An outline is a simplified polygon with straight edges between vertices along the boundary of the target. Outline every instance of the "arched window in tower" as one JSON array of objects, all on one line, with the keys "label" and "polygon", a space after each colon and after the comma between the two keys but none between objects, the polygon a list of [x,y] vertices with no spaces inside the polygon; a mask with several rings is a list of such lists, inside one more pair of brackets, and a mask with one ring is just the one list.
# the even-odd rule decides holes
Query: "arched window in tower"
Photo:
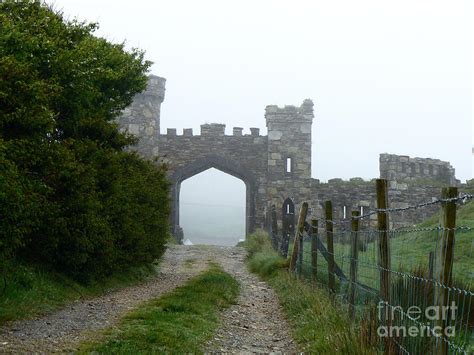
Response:
[{"label": "arched window in tower", "polygon": [[283,213],[284,215],[293,214],[294,216],[295,211],[295,207],[293,202],[290,198],[286,198],[284,202],[283,203]]},{"label": "arched window in tower", "polygon": [[293,201],[289,198],[288,198],[283,202],[282,209],[282,213],[283,229],[284,233],[285,231],[290,233],[294,232],[295,228],[295,207]]}]

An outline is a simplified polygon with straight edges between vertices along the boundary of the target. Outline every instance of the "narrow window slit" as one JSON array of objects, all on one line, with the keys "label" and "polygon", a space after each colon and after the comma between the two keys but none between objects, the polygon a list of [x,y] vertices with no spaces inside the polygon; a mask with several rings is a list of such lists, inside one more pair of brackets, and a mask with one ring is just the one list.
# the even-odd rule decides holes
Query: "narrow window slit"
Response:
[{"label": "narrow window slit", "polygon": [[291,159],[292,158],[287,158],[286,161],[286,171],[287,173],[291,173],[292,172]]}]

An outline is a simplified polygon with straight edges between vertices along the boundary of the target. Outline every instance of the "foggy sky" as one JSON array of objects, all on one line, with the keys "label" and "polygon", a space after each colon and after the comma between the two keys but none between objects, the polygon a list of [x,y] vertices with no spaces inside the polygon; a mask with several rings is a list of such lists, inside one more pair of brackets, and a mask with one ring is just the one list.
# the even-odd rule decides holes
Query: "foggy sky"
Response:
[{"label": "foggy sky", "polygon": [[129,46],[145,49],[147,59],[154,61],[152,73],[167,78],[166,98],[162,108],[161,129],[164,133],[167,127],[192,128],[197,135],[200,123],[215,122],[228,124],[226,130],[230,135],[233,126],[258,127],[265,133],[264,107],[269,104],[300,104],[306,97],[314,100],[316,117],[313,124],[313,176],[324,181],[333,177],[351,178],[356,176],[371,178],[378,176],[378,155],[383,152],[441,159],[452,162],[460,179],[471,178],[472,112],[472,28],[470,23],[472,8],[469,0],[432,1],[280,1],[276,0],[242,1],[170,1],[55,0],[55,7],[69,16],[100,23],[98,34],[116,42],[126,40]]},{"label": "foggy sky", "polygon": [[[146,58],[154,62],[151,73],[167,78],[166,95],[161,114],[161,131],[166,133],[166,128],[193,128],[198,135],[200,123],[226,123],[226,134],[231,134],[233,125],[243,127],[247,134],[250,127],[258,127],[266,134],[264,111],[266,104],[300,105],[306,97],[315,102],[315,119],[313,125],[312,176],[323,181],[334,177],[349,178],[359,176],[367,179],[378,177],[378,155],[384,153],[437,158],[450,161],[456,169],[457,177],[464,181],[472,176],[471,148],[474,131],[472,124],[472,28],[470,24],[472,8],[469,0],[412,0],[384,1],[376,0],[326,1],[238,0],[167,1],[55,0],[55,7],[71,17],[98,22],[101,26],[97,34],[115,42],[127,41],[128,46],[146,50]],[[211,168],[183,182],[180,197],[180,223],[191,242],[232,245],[245,236],[245,186],[240,180]]]}]

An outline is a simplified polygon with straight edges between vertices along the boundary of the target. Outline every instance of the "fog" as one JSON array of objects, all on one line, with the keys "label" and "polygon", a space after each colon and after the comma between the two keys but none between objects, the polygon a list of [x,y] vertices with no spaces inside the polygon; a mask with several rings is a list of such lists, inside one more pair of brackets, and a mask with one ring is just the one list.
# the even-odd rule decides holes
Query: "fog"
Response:
[{"label": "fog", "polygon": [[245,218],[246,188],[243,181],[213,168],[205,171],[183,182],[181,188],[180,211],[180,224],[184,231],[185,239],[189,239],[194,244],[215,244],[232,246],[237,244],[239,240],[245,238]]},{"label": "fog", "polygon": [[[269,104],[299,104],[307,97],[315,102],[315,119],[313,125],[313,177],[321,179],[361,177],[368,179],[378,176],[378,154],[384,153],[437,158],[451,162],[456,169],[457,177],[464,181],[473,175],[473,161],[471,151],[474,128],[472,124],[472,5],[470,0],[394,1],[359,0],[355,1],[276,0],[204,1],[170,1],[55,0],[55,7],[63,10],[66,15],[100,23],[98,34],[116,42],[127,41],[127,46],[145,49],[147,59],[154,61],[151,73],[167,78],[166,97],[162,107],[161,125],[162,133],[168,128],[193,128],[198,135],[200,123],[209,122],[225,123],[229,134],[233,126],[258,127],[265,134],[264,107]],[[183,183],[182,195],[182,221],[196,219],[197,225],[204,220],[200,209],[186,207],[185,203],[221,204],[222,196],[212,199],[216,187],[225,192],[225,198],[243,206],[242,193],[233,180],[225,180],[213,171]],[[202,235],[191,223],[184,228],[186,235]],[[217,216],[230,216],[230,209],[217,209]],[[220,230],[211,231],[211,222],[207,222],[209,235],[220,235]],[[204,196],[192,194],[194,190],[202,192]]]}]

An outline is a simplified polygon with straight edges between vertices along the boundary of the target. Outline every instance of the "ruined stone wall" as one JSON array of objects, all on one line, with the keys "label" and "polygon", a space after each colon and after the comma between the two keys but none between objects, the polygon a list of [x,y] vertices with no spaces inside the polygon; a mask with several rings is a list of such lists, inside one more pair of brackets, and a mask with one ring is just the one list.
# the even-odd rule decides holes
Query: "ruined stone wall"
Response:
[{"label": "ruined stone wall", "polygon": [[[459,182],[454,175],[454,170],[449,163],[435,159],[411,158],[407,156],[401,156],[390,154],[380,154],[380,177],[389,180],[389,204],[391,208],[404,208],[441,198],[441,188],[448,186],[459,186],[462,191],[467,189],[467,185]],[[351,210],[360,210],[363,206],[363,213],[376,209],[376,197],[375,180],[365,181],[360,178],[354,178],[347,181],[340,179],[333,179],[321,184],[318,180],[314,180],[312,186],[313,205],[315,205],[316,217],[323,219],[322,208],[324,201],[331,200],[334,207],[334,219],[343,219],[343,210],[346,205],[346,217],[350,217]],[[394,213],[390,215],[391,228],[396,228],[408,226],[419,223],[439,212],[439,204],[418,209]],[[373,215],[371,219],[371,226],[376,228],[377,216]]]},{"label": "ruined stone wall", "polygon": [[391,154],[381,154],[379,162],[381,179],[382,178],[394,181],[411,183],[422,182],[428,180],[430,180],[445,184],[454,186],[460,183],[455,177],[455,170],[449,162],[442,161],[438,159],[422,158],[412,158],[408,156],[402,156]]}]

